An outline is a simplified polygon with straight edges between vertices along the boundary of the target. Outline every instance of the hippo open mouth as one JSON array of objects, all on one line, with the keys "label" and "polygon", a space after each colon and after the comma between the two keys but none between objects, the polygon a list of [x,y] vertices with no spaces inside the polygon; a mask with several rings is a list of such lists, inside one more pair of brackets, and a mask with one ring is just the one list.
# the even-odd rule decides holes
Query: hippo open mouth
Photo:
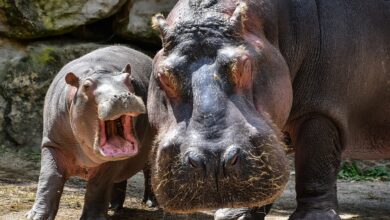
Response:
[{"label": "hippo open mouth", "polygon": [[113,120],[105,120],[107,121],[100,120],[100,143],[99,150],[100,154],[106,157],[128,157],[136,155],[138,152],[138,143],[134,135],[133,130],[133,118],[128,115],[123,115],[117,119]]}]

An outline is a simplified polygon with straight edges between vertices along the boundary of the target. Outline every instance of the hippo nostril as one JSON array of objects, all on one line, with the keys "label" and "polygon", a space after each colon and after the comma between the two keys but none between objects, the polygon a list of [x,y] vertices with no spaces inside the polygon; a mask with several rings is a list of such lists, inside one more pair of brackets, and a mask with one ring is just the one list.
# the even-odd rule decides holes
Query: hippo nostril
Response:
[{"label": "hippo nostril", "polygon": [[190,157],[188,157],[188,162],[191,166],[195,168],[199,167],[199,163]]},{"label": "hippo nostril", "polygon": [[233,166],[237,163],[238,157],[237,153],[236,155],[233,156],[233,158],[231,158],[230,163],[231,166]]},{"label": "hippo nostril", "polygon": [[223,162],[225,167],[230,166],[234,166],[238,163],[240,150],[238,147],[234,146],[230,146],[226,151],[224,155]]},{"label": "hippo nostril", "polygon": [[194,153],[188,153],[186,159],[187,157],[187,162],[191,167],[196,168],[202,168],[204,166],[204,162],[203,158],[199,155]]}]

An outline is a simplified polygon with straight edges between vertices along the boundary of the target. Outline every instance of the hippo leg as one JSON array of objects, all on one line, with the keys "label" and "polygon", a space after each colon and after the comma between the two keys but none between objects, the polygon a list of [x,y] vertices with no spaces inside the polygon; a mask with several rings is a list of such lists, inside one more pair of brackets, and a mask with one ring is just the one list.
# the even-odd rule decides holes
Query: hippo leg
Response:
[{"label": "hippo leg", "polygon": [[115,175],[114,172],[110,172],[109,166],[105,166],[107,167],[102,168],[97,175],[88,181],[86,191],[84,205],[81,217],[80,219],[85,220],[104,220],[108,219],[107,213],[112,190],[114,185],[113,180]]},{"label": "hippo leg", "polygon": [[117,183],[114,184],[112,190],[111,196],[110,209],[115,210],[113,211],[118,211],[123,208],[124,200],[125,202],[126,192],[127,180],[124,180],[124,181]]},{"label": "hippo leg", "polygon": [[320,219],[324,220],[333,219],[341,219],[336,212],[338,207],[337,196],[336,182],[341,160],[341,154],[342,148],[337,127],[328,119],[324,117],[311,118],[303,122],[297,132],[295,141],[297,146],[295,158],[296,176],[297,208],[295,212],[290,217],[291,220],[304,219]]},{"label": "hippo leg", "polygon": [[41,167],[38,186],[37,191],[35,202],[31,210],[26,215],[28,219],[39,220],[54,219],[57,213],[60,199],[66,179],[62,168],[58,164],[56,158],[56,150],[52,148],[48,147],[43,147],[41,154]]},{"label": "hippo leg", "polygon": [[268,214],[273,204],[269,204],[262,207],[250,208],[226,208],[217,210],[217,211],[214,216],[214,220],[264,220],[266,215]]},{"label": "hippo leg", "polygon": [[144,177],[144,193],[142,202],[146,204],[149,208],[156,207],[158,206],[158,204],[154,193],[152,188],[151,181],[151,174],[150,167],[149,165],[145,165],[145,168],[143,169]]}]

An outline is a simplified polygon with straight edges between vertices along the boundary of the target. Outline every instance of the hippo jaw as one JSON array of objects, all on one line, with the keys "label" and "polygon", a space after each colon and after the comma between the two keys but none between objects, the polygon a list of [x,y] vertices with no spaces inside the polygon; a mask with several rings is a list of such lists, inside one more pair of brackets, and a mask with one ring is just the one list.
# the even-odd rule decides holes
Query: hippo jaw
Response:
[{"label": "hippo jaw", "polygon": [[[153,166],[152,185],[160,205],[166,211],[178,213],[187,213],[224,208],[259,207],[274,202],[282,193],[287,183],[289,176],[287,161],[283,150],[284,144],[273,134],[269,134],[267,138],[263,137],[259,138],[255,141],[250,141],[246,143],[240,143],[239,146],[252,145],[251,147],[241,148],[240,156],[229,162],[234,166],[227,168],[221,163],[218,168],[209,171],[205,174],[202,170],[202,166],[197,167],[193,165],[189,166],[185,159],[185,154],[181,153],[179,149],[172,149],[165,144],[173,139],[179,139],[176,135],[182,133],[181,129],[175,129],[178,131],[164,133],[165,138],[157,137],[161,141],[156,143],[157,147],[153,148],[152,157],[155,161],[152,161]],[[209,162],[212,161],[218,161],[220,157],[223,157],[224,153],[205,159]],[[234,167],[235,162],[238,166]],[[230,145],[227,150],[232,146]]]},{"label": "hippo jaw", "polygon": [[113,158],[124,158],[131,157],[137,155],[139,149],[139,145],[136,137],[135,136],[133,124],[134,118],[130,115],[123,115],[118,118],[113,120],[99,120],[99,139],[97,147],[95,143],[95,151],[100,152],[98,153],[104,157]]},{"label": "hippo jaw", "polygon": [[65,79],[69,87],[70,94],[69,113],[69,117],[72,129],[76,139],[80,143],[80,147],[82,151],[91,162],[91,164],[100,164],[109,161],[116,161],[125,159],[137,155],[140,147],[135,130],[136,118],[140,115],[146,112],[145,104],[141,97],[136,95],[133,87],[130,66],[128,65],[120,72],[112,72],[101,69],[87,71],[92,71],[88,77],[81,78],[71,72],[66,75]]},{"label": "hippo jaw", "polygon": [[147,112],[142,98],[130,92],[126,92],[119,95],[115,95],[107,100],[101,102],[98,106],[99,129],[98,133],[100,134],[99,140],[95,146],[95,152],[97,152],[104,157],[109,158],[125,158],[135,156],[138,152],[138,143],[136,138],[134,135],[134,122],[136,117]]}]

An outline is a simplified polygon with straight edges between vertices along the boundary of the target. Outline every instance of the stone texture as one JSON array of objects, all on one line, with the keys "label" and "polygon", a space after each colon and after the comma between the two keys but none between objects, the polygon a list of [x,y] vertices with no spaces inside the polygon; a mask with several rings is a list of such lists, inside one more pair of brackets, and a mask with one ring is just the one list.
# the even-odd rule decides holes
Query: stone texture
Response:
[{"label": "stone texture", "polygon": [[127,4],[116,16],[114,23],[114,30],[116,34],[127,39],[140,41],[157,44],[160,44],[160,40],[157,33],[151,27],[151,19],[155,14],[160,13],[167,15],[172,8],[176,4],[177,0],[130,0]]},{"label": "stone texture", "polygon": [[[41,142],[42,122],[42,113],[45,93],[52,79],[64,64],[88,52],[103,46],[98,44],[90,43],[78,43],[70,42],[66,43],[59,41],[53,41],[51,42],[40,42],[29,44],[28,46],[12,43],[0,44],[0,53],[4,55],[0,58],[0,125],[0,140],[4,143],[8,142],[17,147],[39,147]],[[4,56],[5,54],[15,54],[13,55]]]},{"label": "stone texture", "polygon": [[29,39],[62,34],[73,30],[78,27],[110,16],[117,12],[127,0],[0,0],[0,33],[10,37],[21,39]]},{"label": "stone texture", "polygon": [[[4,129],[3,127],[4,119],[4,115],[6,104],[6,102],[4,98],[0,95],[0,133],[2,133]],[[0,135],[0,142],[3,142],[4,141],[4,137],[1,137]]]}]

